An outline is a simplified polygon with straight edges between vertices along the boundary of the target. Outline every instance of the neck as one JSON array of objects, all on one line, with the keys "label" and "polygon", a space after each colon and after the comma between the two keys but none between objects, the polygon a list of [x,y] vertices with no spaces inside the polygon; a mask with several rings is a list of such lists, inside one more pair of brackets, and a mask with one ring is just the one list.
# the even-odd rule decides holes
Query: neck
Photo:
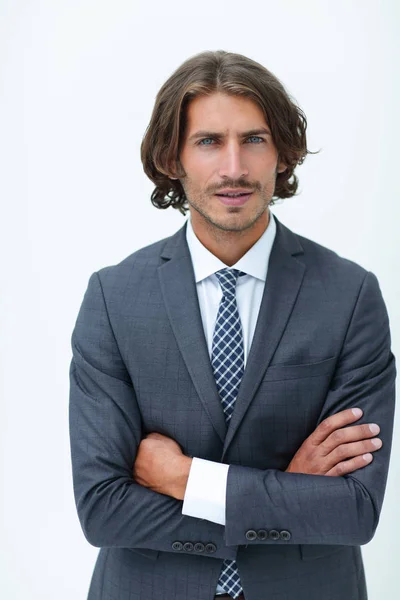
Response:
[{"label": "neck", "polygon": [[200,216],[191,212],[191,221],[193,230],[196,236],[199,240],[208,250],[225,264],[229,266],[236,264],[241,257],[254,245],[263,234],[268,226],[269,222],[269,210],[266,210],[258,220],[254,223],[252,227],[242,231],[226,231],[218,228],[203,219],[195,218]]}]

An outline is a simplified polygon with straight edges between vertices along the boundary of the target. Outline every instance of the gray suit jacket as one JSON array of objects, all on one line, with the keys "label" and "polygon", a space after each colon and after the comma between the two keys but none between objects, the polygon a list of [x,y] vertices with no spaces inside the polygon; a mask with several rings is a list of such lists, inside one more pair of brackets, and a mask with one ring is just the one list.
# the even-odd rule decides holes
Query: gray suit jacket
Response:
[{"label": "gray suit jacket", "polygon": [[[73,356],[70,369],[70,437],[75,500],[81,526],[88,543],[100,548],[87,600],[209,600],[213,599],[223,559],[236,559],[246,600],[365,600],[367,596],[360,545],[368,543],[374,536],[383,502],[391,448],[395,399],[395,360],[391,350],[388,316],[376,276],[324,247],[289,230],[277,218],[277,235],[271,253],[266,284],[254,337],[231,422],[227,427],[214,379],[204,335],[191,260],[185,236],[185,225],[172,236],[140,249],[116,265],[105,267],[91,275],[72,335]],[[138,444],[148,432],[159,432],[179,442],[184,454],[229,464],[226,503],[226,526],[182,515],[182,502],[135,484],[132,474]],[[378,422],[383,445],[369,465],[342,478],[284,472],[296,451],[322,420],[344,409],[359,406],[365,413],[355,424]]]}]

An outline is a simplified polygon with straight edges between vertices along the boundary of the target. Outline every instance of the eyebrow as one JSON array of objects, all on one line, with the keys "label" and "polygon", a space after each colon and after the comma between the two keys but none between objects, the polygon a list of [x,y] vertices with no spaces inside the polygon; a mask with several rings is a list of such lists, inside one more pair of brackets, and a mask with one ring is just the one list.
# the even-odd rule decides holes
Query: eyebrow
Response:
[{"label": "eyebrow", "polygon": [[[202,137],[206,138],[211,137],[224,138],[225,134],[221,132],[199,131],[189,137],[188,142]],[[263,128],[257,128],[238,134],[238,137],[243,137],[243,138],[255,135],[266,134],[271,135],[269,129]]]}]

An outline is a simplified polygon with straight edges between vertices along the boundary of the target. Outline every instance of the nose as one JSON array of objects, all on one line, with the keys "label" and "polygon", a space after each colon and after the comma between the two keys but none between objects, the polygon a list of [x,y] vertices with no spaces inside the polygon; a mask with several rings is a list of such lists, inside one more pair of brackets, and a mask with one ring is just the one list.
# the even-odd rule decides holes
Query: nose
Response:
[{"label": "nose", "polygon": [[225,144],[225,146],[219,154],[220,161],[219,172],[220,177],[227,177],[233,180],[237,180],[243,176],[247,176],[249,172],[248,168],[245,163],[244,155],[242,151],[242,146],[235,141]]}]

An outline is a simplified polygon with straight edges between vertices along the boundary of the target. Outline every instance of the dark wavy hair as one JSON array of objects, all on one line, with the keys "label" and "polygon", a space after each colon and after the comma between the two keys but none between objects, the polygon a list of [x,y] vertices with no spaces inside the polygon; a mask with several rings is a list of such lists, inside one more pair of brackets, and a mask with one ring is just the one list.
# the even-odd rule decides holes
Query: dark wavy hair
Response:
[{"label": "dark wavy hair", "polygon": [[219,50],[202,52],[188,59],[171,75],[158,92],[150,121],[141,144],[141,159],[145,173],[156,186],[151,196],[152,204],[158,208],[167,208],[171,206],[185,215],[189,207],[183,188],[179,180],[173,180],[169,177],[181,178],[186,175],[179,160],[181,145],[187,122],[186,115],[189,101],[198,96],[204,96],[219,92],[235,96],[244,96],[256,102],[262,109],[280,158],[288,168],[277,175],[275,189],[270,204],[274,205],[274,200],[288,198],[295,195],[298,187],[298,177],[293,173],[296,166],[302,164],[307,154],[316,154],[307,150],[306,143],[307,120],[303,112],[294,102],[278,79],[265,67],[251,59],[239,54]]}]

